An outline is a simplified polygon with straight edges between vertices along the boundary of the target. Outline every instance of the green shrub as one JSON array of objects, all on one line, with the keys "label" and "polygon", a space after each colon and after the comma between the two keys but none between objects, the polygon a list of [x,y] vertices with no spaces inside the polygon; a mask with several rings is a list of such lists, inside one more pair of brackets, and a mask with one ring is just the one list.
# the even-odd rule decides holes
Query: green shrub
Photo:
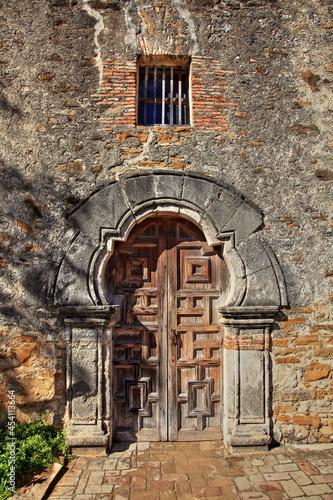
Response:
[{"label": "green shrub", "polygon": [[[32,473],[49,466],[56,461],[58,456],[67,454],[67,446],[65,442],[65,435],[63,431],[56,429],[52,426],[45,423],[42,418],[37,421],[30,423],[16,424],[15,429],[16,446],[15,453],[15,465],[16,479],[23,475]],[[10,436],[7,430],[0,429],[0,500],[4,500],[12,494],[9,489],[9,482],[10,458],[8,445]]]}]

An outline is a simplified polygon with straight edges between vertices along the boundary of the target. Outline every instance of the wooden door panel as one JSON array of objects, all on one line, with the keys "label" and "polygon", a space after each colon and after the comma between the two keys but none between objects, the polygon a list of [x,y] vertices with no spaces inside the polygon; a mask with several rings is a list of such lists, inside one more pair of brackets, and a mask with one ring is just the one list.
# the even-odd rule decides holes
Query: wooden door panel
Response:
[{"label": "wooden door panel", "polygon": [[[221,336],[219,327],[211,325],[204,328],[187,329],[179,334],[179,343],[177,357],[178,399],[179,415],[178,438],[183,440],[202,439],[216,439],[221,438],[221,402],[222,398],[221,377]],[[198,431],[195,436],[187,430]]]},{"label": "wooden door panel", "polygon": [[150,429],[150,436],[151,440],[160,440],[159,425],[159,415],[155,405],[159,400],[159,394],[156,382],[158,380],[157,373],[158,366],[156,362],[147,362],[147,365],[141,364],[140,367],[136,364],[129,365],[124,363],[123,365],[115,363],[115,376],[116,384],[114,390],[114,410],[115,432],[115,439],[124,441],[139,440],[145,433],[145,429]]},{"label": "wooden door panel", "polygon": [[157,440],[161,439],[160,404],[160,364],[159,360],[160,352],[160,322],[161,310],[160,293],[157,286],[157,264],[160,251],[160,244],[157,237],[156,229],[154,225],[143,230],[137,228],[126,242],[117,245],[112,264],[114,271],[109,273],[109,279],[114,285],[113,294],[120,306],[119,320],[113,327],[113,363],[114,369],[113,386],[114,402],[113,423],[115,439],[128,441],[137,440]]},{"label": "wooden door panel", "polygon": [[193,363],[181,361],[178,364],[178,378],[180,382],[179,393],[177,398],[179,407],[179,418],[178,439],[187,441],[196,440],[207,440],[220,439],[222,435],[221,428],[221,415],[220,408],[221,402],[220,371],[220,367],[209,366],[198,363]]},{"label": "wooden door panel", "polygon": [[176,329],[177,333],[176,372],[176,382],[173,387],[177,394],[176,400],[177,408],[170,410],[178,415],[177,440],[203,440],[220,439],[222,434],[221,430],[222,418],[221,404],[222,398],[221,345],[221,335],[217,315],[217,307],[220,295],[220,279],[219,269],[220,257],[215,249],[208,246],[201,236],[201,241],[197,241],[190,244],[183,241],[178,243],[176,258],[177,275],[176,286]]},{"label": "wooden door panel", "polygon": [[134,228],[126,242],[118,243],[106,274],[114,301],[120,304],[119,320],[113,327],[113,364],[114,368],[113,387],[114,400],[113,409],[115,437],[124,440],[196,440],[221,438],[222,393],[221,338],[217,309],[227,273],[217,249],[209,246],[200,231],[190,222],[174,218],[161,217],[148,219]]},{"label": "wooden door panel", "polygon": [[[214,288],[219,291],[220,285],[220,277],[218,271],[219,257],[210,246],[210,253],[216,254],[211,256],[204,255],[203,245],[188,246],[183,244],[178,246],[177,262],[179,265],[177,289],[180,290],[184,289],[188,291],[197,289],[202,290],[210,290]],[[208,252],[206,244],[205,246],[207,252]]]}]

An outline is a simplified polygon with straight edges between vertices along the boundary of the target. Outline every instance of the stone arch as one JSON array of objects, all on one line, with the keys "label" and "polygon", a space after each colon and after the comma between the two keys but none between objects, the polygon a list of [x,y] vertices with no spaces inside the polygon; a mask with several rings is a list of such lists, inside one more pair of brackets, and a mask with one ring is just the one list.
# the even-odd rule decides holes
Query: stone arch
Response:
[{"label": "stone arch", "polygon": [[[263,219],[261,212],[241,196],[213,178],[188,172],[157,171],[124,175],[86,200],[69,218],[72,228],[69,233],[71,242],[60,264],[53,294],[54,302],[59,308],[64,319],[67,343],[67,406],[68,440],[73,447],[90,446],[110,446],[112,438],[112,411],[110,358],[112,347],[112,319],[118,307],[108,302],[101,286],[103,271],[116,241],[124,241],[134,225],[151,215],[170,213],[189,219],[201,229],[210,245],[223,245],[223,257],[229,267],[231,290],[224,306],[218,308],[220,322],[223,326],[224,404],[223,428],[224,442],[231,450],[249,446],[269,446],[272,431],[271,410],[271,392],[270,333],[279,307],[287,305],[286,289],[282,272],[274,254],[260,235]],[[88,381],[86,394],[76,390]]]},{"label": "stone arch", "polygon": [[98,285],[105,256],[112,251],[114,241],[126,239],[128,233],[135,223],[152,213],[171,212],[193,220],[203,231],[209,244],[224,243],[224,257],[229,265],[232,277],[232,292],[229,296],[227,306],[284,306],[287,302],[284,280],[280,267],[273,253],[257,232],[262,225],[263,220],[261,212],[240,196],[212,178],[190,174],[157,171],[149,173],[126,175],[94,194],[77,210],[69,218],[75,232],[70,246],[59,268],[54,295],[55,305],[88,306],[105,304]]}]

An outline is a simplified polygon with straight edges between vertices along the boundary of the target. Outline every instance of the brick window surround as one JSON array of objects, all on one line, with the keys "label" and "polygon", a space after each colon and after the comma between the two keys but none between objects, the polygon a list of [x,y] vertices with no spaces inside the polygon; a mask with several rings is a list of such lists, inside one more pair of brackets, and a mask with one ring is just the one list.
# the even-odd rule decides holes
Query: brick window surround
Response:
[{"label": "brick window surround", "polygon": [[[110,131],[130,127],[150,127],[156,124],[139,124],[137,108],[138,94],[138,75],[140,66],[172,67],[187,67],[189,71],[188,108],[188,120],[187,125],[193,127],[198,131],[206,133],[223,133],[227,131],[228,127],[226,111],[229,106],[233,107],[239,105],[229,100],[226,94],[226,77],[235,73],[224,69],[220,61],[204,56],[186,56],[142,55],[126,61],[116,57],[105,60],[103,64],[103,79],[100,91],[94,96],[98,106],[103,107],[100,119],[101,130]],[[168,122],[162,126],[173,127]],[[178,126],[177,122],[173,125]]]},{"label": "brick window surround", "polygon": [[190,125],[190,59],[186,57],[166,56],[141,56],[138,60],[137,107],[137,121],[138,125]]}]

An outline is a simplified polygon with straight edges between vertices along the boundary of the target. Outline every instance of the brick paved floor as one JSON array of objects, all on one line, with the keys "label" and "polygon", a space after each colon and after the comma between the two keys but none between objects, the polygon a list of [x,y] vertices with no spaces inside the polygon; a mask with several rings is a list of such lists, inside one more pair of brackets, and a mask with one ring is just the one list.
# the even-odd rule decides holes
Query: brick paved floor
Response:
[{"label": "brick paved floor", "polygon": [[305,498],[309,500],[333,500],[333,448],[317,450],[295,448],[290,446],[277,448],[269,452],[238,454],[229,454],[220,442],[180,442],[178,443],[137,443],[129,445],[119,444],[114,447],[109,457],[101,458],[80,457],[71,462],[67,471],[58,483],[49,497],[50,500],[93,500],[112,499],[116,500],[157,499],[208,500],[212,499],[239,500],[299,500]]}]

